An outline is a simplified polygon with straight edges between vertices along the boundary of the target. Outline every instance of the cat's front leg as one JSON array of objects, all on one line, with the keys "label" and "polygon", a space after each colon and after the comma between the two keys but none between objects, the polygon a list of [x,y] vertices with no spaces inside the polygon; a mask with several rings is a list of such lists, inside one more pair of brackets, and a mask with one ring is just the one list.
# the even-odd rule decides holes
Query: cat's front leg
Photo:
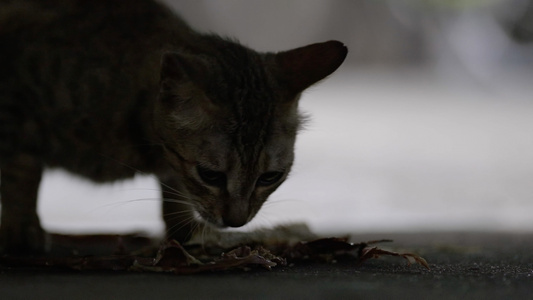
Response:
[{"label": "cat's front leg", "polygon": [[160,179],[161,191],[162,189],[163,218],[166,228],[166,239],[174,239],[181,243],[187,242],[198,228],[199,224],[194,216],[194,212],[192,206],[179,187],[179,183],[174,179]]},{"label": "cat's front leg", "polygon": [[15,255],[24,255],[40,253],[44,252],[46,247],[45,238],[46,235],[40,224],[39,218],[36,210],[38,190],[42,175],[43,168],[41,161],[29,155],[19,155],[2,165],[0,182],[1,188],[1,208],[0,231],[0,248],[3,253]]}]

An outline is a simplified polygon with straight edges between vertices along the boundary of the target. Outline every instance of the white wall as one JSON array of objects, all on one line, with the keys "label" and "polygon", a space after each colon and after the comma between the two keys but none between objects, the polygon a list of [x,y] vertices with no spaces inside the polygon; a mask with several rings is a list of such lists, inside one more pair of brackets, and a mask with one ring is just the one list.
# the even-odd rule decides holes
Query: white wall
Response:
[{"label": "white wall", "polygon": [[[168,1],[195,27],[237,37],[252,47],[263,50],[279,50],[333,38],[345,41],[351,50],[347,64],[330,79],[305,93],[301,103],[302,109],[313,116],[313,121],[298,140],[296,164],[292,176],[272,197],[252,226],[268,226],[282,222],[305,221],[318,231],[493,230],[533,230],[533,128],[532,45],[516,46],[494,20],[487,7],[420,11],[417,7],[397,5],[387,8],[385,1],[248,1]],[[59,231],[117,231],[144,230],[155,233],[161,230],[157,185],[151,178],[138,178],[134,182],[98,187],[57,171],[47,174],[41,192],[40,209],[45,227]],[[351,19],[352,15],[367,19]]]}]

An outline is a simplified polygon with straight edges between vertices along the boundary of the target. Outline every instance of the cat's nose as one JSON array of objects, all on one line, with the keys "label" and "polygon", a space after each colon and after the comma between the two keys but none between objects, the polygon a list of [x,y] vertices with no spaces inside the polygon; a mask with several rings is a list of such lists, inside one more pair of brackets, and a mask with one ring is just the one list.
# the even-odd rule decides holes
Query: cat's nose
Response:
[{"label": "cat's nose", "polygon": [[225,199],[223,209],[221,214],[222,220],[224,225],[230,227],[240,227],[249,222],[251,213],[251,207],[250,203],[253,202],[253,184],[246,181],[249,179],[245,173],[239,175],[238,180],[228,182],[229,197]]},{"label": "cat's nose", "polygon": [[240,227],[244,225],[248,222],[249,218],[248,205],[242,205],[234,204],[232,205],[228,205],[224,211],[222,215],[222,220],[224,225],[230,227]]}]

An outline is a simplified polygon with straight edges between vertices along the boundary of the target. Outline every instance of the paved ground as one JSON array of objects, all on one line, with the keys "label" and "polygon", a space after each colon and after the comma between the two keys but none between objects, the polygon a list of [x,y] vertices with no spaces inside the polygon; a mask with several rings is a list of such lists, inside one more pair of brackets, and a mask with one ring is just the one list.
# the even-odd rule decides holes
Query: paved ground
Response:
[{"label": "paved ground", "polygon": [[169,298],[188,299],[346,299],[362,298],[379,299],[404,299],[454,299],[458,298],[479,299],[533,299],[533,234],[473,233],[414,233],[410,234],[375,234],[353,237],[354,242],[385,238],[391,238],[396,241],[388,247],[393,250],[415,252],[426,258],[431,267],[430,271],[415,265],[408,267],[403,259],[388,257],[369,261],[357,268],[351,260],[341,260],[334,264],[314,263],[299,263],[270,271],[259,269],[244,271],[221,272],[187,276],[160,274],[112,272],[86,272],[0,268],[0,291],[2,299],[165,299]]}]

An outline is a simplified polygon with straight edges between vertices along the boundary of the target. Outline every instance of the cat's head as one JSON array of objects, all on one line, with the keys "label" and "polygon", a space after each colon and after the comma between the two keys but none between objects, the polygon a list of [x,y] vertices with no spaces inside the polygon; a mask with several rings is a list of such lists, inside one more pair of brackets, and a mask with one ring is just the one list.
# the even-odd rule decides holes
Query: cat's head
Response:
[{"label": "cat's head", "polygon": [[155,127],[163,142],[167,158],[182,185],[180,190],[202,218],[214,225],[237,227],[244,225],[254,217],[267,198],[287,177],[293,164],[295,138],[302,121],[297,108],[300,94],[303,90],[332,73],[343,63],[348,50],[342,43],[333,41],[311,45],[284,52],[260,54],[235,43],[225,41],[209,55],[203,55],[171,52],[163,55],[161,69],[161,89],[155,113]]}]

